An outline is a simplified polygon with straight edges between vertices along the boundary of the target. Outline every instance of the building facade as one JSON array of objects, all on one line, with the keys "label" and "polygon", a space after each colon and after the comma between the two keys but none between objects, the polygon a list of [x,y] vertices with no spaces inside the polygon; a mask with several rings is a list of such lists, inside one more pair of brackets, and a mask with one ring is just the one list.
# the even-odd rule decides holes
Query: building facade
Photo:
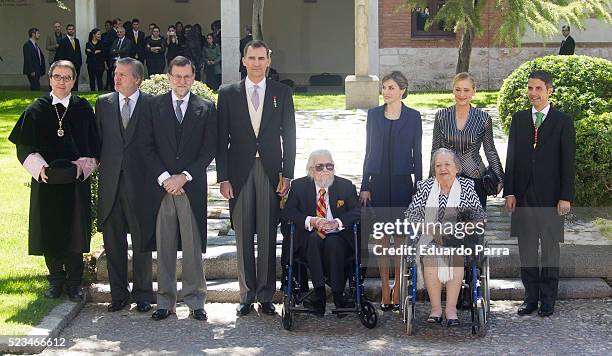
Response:
[{"label": "building facade", "polygon": [[[44,50],[44,40],[52,30],[52,22],[60,21],[64,28],[69,22],[76,25],[78,37],[84,50],[88,32],[95,27],[104,29],[104,21],[119,17],[124,20],[139,19],[143,31],[147,32],[148,24],[156,23],[165,34],[168,25],[180,21],[186,24],[200,23],[206,34],[214,20],[221,19],[223,82],[231,82],[240,78],[237,69],[240,58],[238,43],[252,17],[252,1],[238,0],[63,0],[69,10],[61,9],[54,0],[1,0],[0,5],[0,33],[6,34],[0,44],[0,87],[27,87],[27,80],[21,73],[22,60],[21,47],[27,39],[27,30],[32,26],[41,30],[41,46]],[[280,79],[290,79],[299,85],[308,85],[310,76],[323,73],[337,74],[344,77],[355,72],[355,37],[354,0],[267,0],[264,6],[264,37],[273,50],[272,65],[280,74]],[[451,79],[455,72],[459,35],[442,31],[438,28],[425,29],[426,16],[432,16],[444,0],[429,0],[429,7],[412,12],[402,7],[403,0],[369,0],[368,34],[370,74],[381,76],[392,70],[401,70],[410,79],[410,90],[443,90],[449,88]],[[474,40],[470,68],[484,89],[497,89],[507,75],[524,62],[540,56],[557,53],[561,35],[546,42],[532,34],[526,34],[521,48],[502,48],[494,43],[495,12],[487,8],[484,25],[485,31]],[[571,31],[577,43],[576,53],[612,59],[612,30],[596,21],[589,21],[585,32]],[[85,65],[80,78],[81,89],[87,89],[87,75]]]}]

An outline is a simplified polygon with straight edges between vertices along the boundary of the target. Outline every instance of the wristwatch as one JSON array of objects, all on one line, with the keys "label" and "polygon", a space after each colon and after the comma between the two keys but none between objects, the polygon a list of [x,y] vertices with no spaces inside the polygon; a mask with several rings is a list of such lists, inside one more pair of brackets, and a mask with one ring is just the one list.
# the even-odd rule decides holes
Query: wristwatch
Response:
[{"label": "wristwatch", "polygon": [[193,177],[186,171],[182,171],[182,174],[185,175],[186,179],[188,182],[192,181]]}]

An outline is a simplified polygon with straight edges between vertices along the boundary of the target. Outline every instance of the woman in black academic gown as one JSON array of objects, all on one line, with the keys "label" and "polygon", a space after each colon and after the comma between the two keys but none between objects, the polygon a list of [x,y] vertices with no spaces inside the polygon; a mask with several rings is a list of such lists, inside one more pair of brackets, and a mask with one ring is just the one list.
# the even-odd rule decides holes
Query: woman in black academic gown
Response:
[{"label": "woman in black academic gown", "polygon": [[29,224],[29,255],[43,255],[48,269],[50,287],[44,295],[49,298],[58,298],[65,289],[72,301],[82,300],[83,296],[80,286],[83,269],[83,252],[89,252],[91,233],[91,200],[89,176],[97,166],[98,148],[98,140],[93,109],[87,101],[70,93],[75,82],[76,70],[70,61],[55,61],[49,70],[51,93],[35,100],[20,117],[9,137],[10,141],[16,144],[18,159],[32,176],[31,188]]}]

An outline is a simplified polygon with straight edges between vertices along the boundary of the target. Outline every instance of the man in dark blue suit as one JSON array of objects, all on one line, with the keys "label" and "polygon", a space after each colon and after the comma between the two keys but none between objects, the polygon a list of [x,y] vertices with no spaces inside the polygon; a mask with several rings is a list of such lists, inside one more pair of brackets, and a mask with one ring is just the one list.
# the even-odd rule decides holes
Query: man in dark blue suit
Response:
[{"label": "man in dark blue suit", "polygon": [[35,91],[40,90],[40,78],[45,72],[45,60],[44,55],[41,49],[38,45],[37,42],[40,37],[40,31],[36,28],[32,28],[28,30],[29,40],[24,43],[23,48],[23,74],[27,77],[30,84],[30,90]]},{"label": "man in dark blue suit", "polygon": [[[513,212],[512,217],[511,234],[518,237],[522,281],[525,288],[525,300],[518,310],[518,315],[528,315],[537,310],[539,315],[543,317],[553,315],[558,290],[560,249],[559,244],[564,238],[564,216],[569,212],[574,196],[575,168],[575,131],[572,118],[566,114],[557,110],[550,105],[548,100],[553,91],[551,74],[541,70],[530,73],[528,81],[528,95],[533,108],[515,113],[512,118],[509,136],[504,185],[504,194],[507,209]],[[538,249],[541,245],[541,268],[540,266]]]},{"label": "man in dark blue suit", "polygon": [[74,24],[68,24],[66,28],[67,36],[62,39],[56,52],[56,56],[55,60],[67,60],[71,62],[75,66],[76,72],[75,84],[72,89],[74,91],[78,90],[78,80],[80,73],[80,69],[82,65],[82,55],[79,41],[76,37],[76,30]]}]

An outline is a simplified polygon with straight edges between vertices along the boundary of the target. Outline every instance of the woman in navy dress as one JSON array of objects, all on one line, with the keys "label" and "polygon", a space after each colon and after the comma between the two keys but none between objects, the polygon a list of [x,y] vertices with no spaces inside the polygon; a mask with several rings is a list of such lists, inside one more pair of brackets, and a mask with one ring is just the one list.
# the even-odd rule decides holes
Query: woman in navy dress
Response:
[{"label": "woman in navy dress", "polygon": [[[393,208],[389,212],[397,211],[401,217],[403,210],[410,205],[415,188],[416,182],[422,179],[422,160],[421,153],[422,125],[421,116],[419,112],[404,105],[401,100],[407,97],[407,80],[401,72],[394,71],[384,77],[382,81],[382,92],[385,104],[368,111],[366,131],[366,150],[360,196],[360,200],[363,206],[367,205],[377,208]],[[378,262],[382,288],[381,310],[386,311],[393,309],[399,311],[399,256],[394,257],[395,273],[395,283],[393,287],[393,301],[391,302],[389,279],[389,265],[387,256],[378,256]],[[388,247],[390,242],[390,236],[381,239],[380,243],[383,248]],[[397,241],[396,246],[400,245],[402,241]],[[411,176],[414,175],[414,182]]]}]

